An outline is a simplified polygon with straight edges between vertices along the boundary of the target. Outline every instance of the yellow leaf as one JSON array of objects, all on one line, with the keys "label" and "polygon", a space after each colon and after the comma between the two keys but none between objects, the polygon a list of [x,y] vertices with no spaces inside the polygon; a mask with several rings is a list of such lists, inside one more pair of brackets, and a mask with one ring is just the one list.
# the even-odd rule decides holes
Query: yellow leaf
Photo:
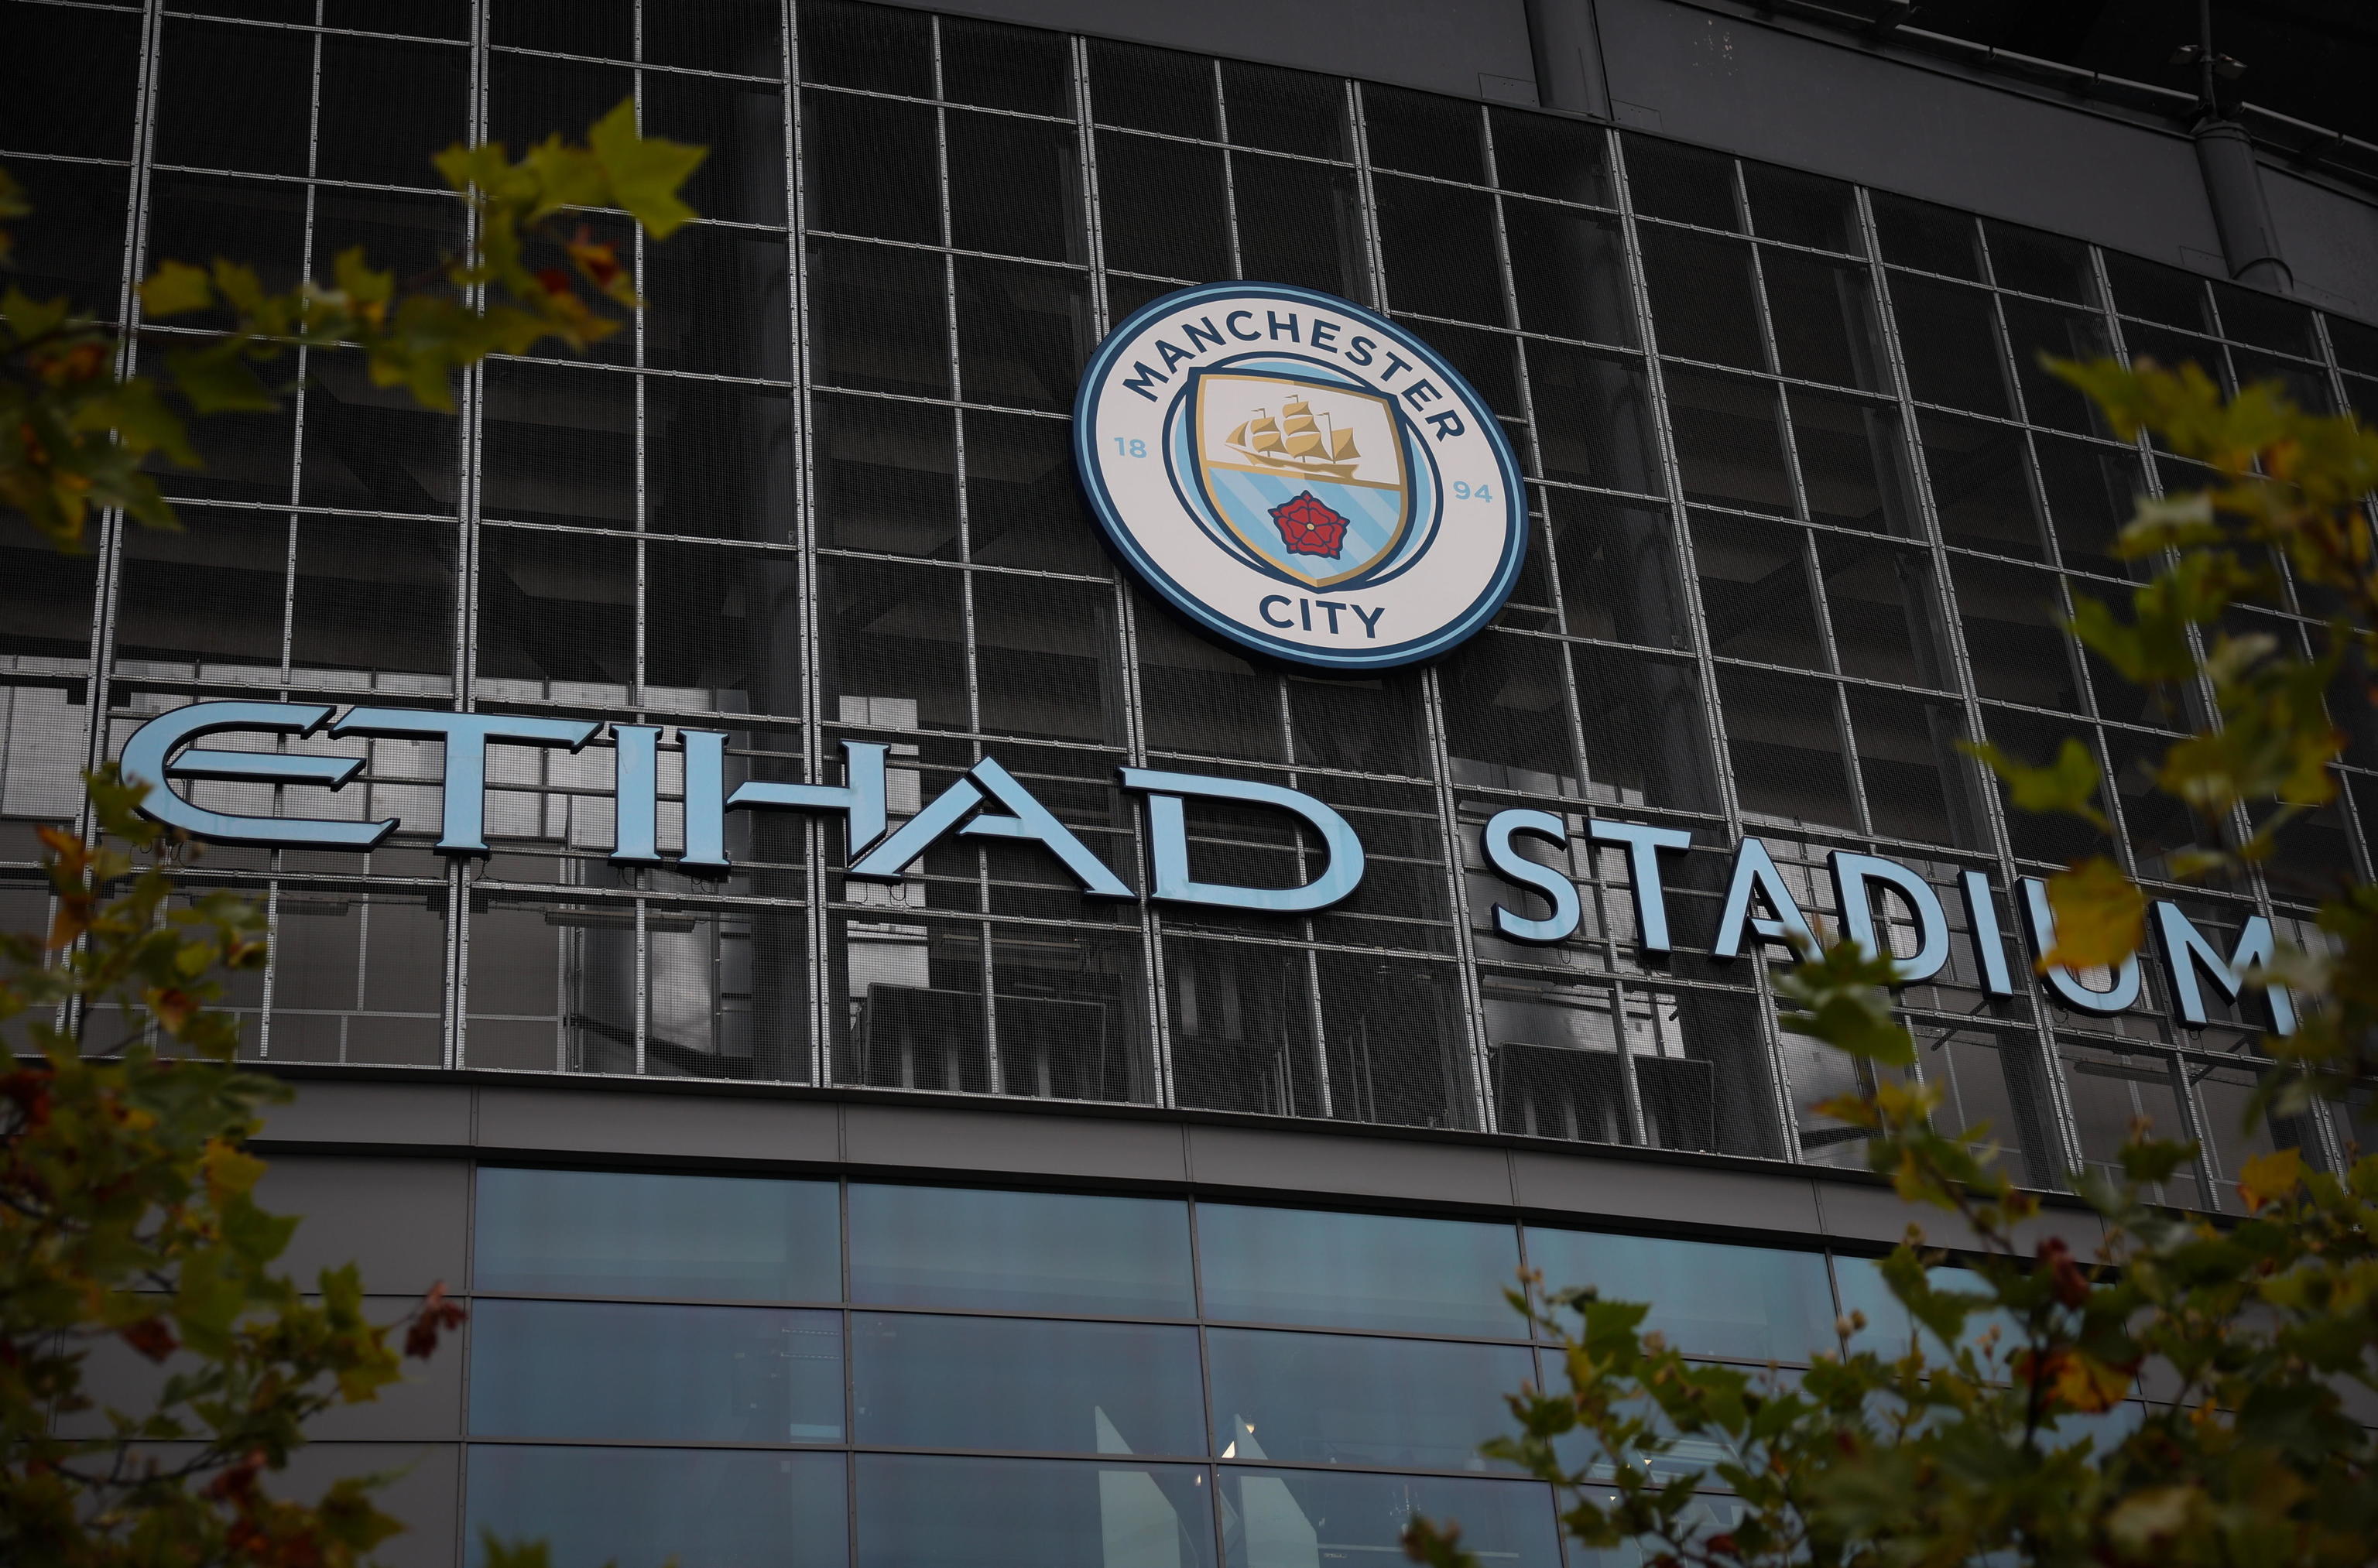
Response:
[{"label": "yellow leaf", "polygon": [[2048,879],[2048,892],[2055,928],[2053,948],[2038,961],[2041,972],[2059,966],[2079,969],[2119,965],[2138,951],[2144,936],[2145,902],[2142,892],[2110,860],[2101,856],[2085,860]]},{"label": "yellow leaf", "polygon": [[2130,1373],[2077,1350],[2062,1359],[2055,1378],[2055,1393],[2060,1400],[2077,1411],[2094,1414],[2110,1410],[2125,1397],[2132,1381]]},{"label": "yellow leaf", "polygon": [[2204,1494],[2192,1486],[2172,1486],[2148,1490],[2130,1495],[2112,1510],[2106,1521],[2107,1532],[2126,1557],[2144,1558],[2158,1542],[2177,1537],[2189,1526],[2192,1516],[2203,1511]]},{"label": "yellow leaf", "polygon": [[251,1192],[266,1168],[265,1162],[222,1141],[210,1141],[206,1148],[202,1162],[204,1177],[210,1193],[218,1203],[229,1197]]},{"label": "yellow leaf", "polygon": [[2237,1189],[2250,1209],[2257,1211],[2291,1194],[2301,1182],[2302,1162],[2298,1149],[2283,1148],[2244,1161]]}]

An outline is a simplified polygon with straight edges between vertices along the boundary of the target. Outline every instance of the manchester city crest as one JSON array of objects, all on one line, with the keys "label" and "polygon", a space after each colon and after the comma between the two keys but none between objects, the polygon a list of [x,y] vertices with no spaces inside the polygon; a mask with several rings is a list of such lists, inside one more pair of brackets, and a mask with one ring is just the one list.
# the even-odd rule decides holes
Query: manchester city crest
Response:
[{"label": "manchester city crest", "polygon": [[1151,304],[1111,334],[1095,357],[1075,401],[1075,455],[1084,488],[1111,543],[1151,587],[1189,616],[1244,646],[1295,663],[1347,670],[1391,668],[1433,657],[1457,645],[1490,619],[1509,592],[1526,548],[1525,497],[1514,460],[1490,409],[1447,363],[1407,329],[1346,300],[1291,286],[1237,282],[1189,288]]}]

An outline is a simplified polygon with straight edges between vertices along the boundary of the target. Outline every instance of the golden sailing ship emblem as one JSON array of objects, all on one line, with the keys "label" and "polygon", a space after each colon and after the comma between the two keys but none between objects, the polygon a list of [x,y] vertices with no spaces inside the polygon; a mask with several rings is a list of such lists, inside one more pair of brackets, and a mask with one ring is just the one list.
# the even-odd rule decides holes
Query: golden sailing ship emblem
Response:
[{"label": "golden sailing ship emblem", "polygon": [[1223,443],[1261,469],[1336,480],[1350,479],[1361,463],[1353,430],[1338,430],[1330,413],[1314,414],[1306,399],[1290,396],[1281,404],[1277,421],[1261,406],[1226,436]]}]

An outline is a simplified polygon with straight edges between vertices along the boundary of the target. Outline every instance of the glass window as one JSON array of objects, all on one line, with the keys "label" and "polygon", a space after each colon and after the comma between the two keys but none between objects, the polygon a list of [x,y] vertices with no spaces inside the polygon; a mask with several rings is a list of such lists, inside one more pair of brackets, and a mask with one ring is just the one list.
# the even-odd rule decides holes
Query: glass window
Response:
[{"label": "glass window", "polygon": [[1098,122],[1171,135],[1210,138],[1214,134],[1214,78],[1210,60],[1177,52],[1094,39],[1089,42],[1090,82],[1094,116]]},{"label": "glass window", "polygon": [[1759,236],[1838,252],[1861,252],[1854,186],[1844,182],[1774,165],[1745,162],[1743,171],[1753,228]]},{"label": "glass window", "polygon": [[2045,555],[2028,477],[2027,455],[2022,433],[2003,426],[1927,413],[1918,418],[1926,465],[1943,538],[1949,545],[2040,560]]},{"label": "glass window", "polygon": [[[1380,236],[1387,264],[1388,297],[1398,310],[1496,325],[1507,325],[1494,243],[1495,200],[1488,194],[1383,174],[1375,180]],[[1306,217],[1306,222],[1318,222],[1318,213]]]},{"label": "glass window", "polygon": [[1614,205],[1609,180],[1606,133],[1600,126],[1490,106],[1497,179],[1504,189],[1606,207]]},{"label": "glass window", "polygon": [[1826,665],[1804,561],[1803,528],[1729,518],[1697,517],[1692,521],[1693,554],[1700,586],[1711,650],[1717,654],[1817,670]]},{"label": "glass window", "polygon": [[[1914,1320],[1882,1277],[1880,1259],[1836,1256],[1833,1260],[1843,1317],[1863,1312],[1868,1327],[1852,1336],[1849,1348],[1872,1350],[1886,1357],[1903,1354],[1915,1329]],[[2002,1359],[2023,1342],[2020,1322],[2011,1311],[1990,1311],[1969,1316],[1961,1344],[1976,1344],[1992,1328],[1999,1332],[1997,1353]],[[1928,1280],[1936,1290],[1975,1293],[1987,1292],[1987,1283],[1973,1269],[1943,1264],[1928,1270]],[[1927,1332],[1927,1352],[1938,1354],[1941,1342]]]},{"label": "glass window", "polygon": [[1220,1473],[1222,1528],[1228,1568],[1313,1568],[1352,1562],[1392,1562],[1399,1553],[1402,1530],[1414,1514],[1461,1523],[1464,1548],[1498,1568],[1559,1568],[1560,1550],[1551,1490],[1533,1481],[1361,1474],[1311,1470],[1267,1471],[1230,1467]]},{"label": "glass window", "polygon": [[2000,416],[2012,416],[1989,295],[1983,291],[1903,276],[1892,279],[1892,291],[1911,389],[1916,399]]},{"label": "glass window", "polygon": [[481,1299],[473,1311],[470,1426],[475,1435],[689,1442],[839,1442],[842,1436],[841,1314],[835,1311]]},{"label": "glass window", "polygon": [[1101,233],[1106,264],[1121,269],[1181,277],[1198,282],[1230,276],[1223,155],[1220,150],[1111,131],[1098,135]]},{"label": "glass window", "polygon": [[1076,136],[1072,126],[964,111],[946,111],[951,242],[961,248],[1056,259],[1083,260]]},{"label": "glass window", "polygon": [[1622,132],[1629,192],[1638,213],[1718,229],[1737,230],[1731,160],[1723,154]]},{"label": "glass window", "polygon": [[1790,251],[1761,247],[1760,261],[1781,373],[1788,376],[1874,390],[1886,387],[1872,334],[1871,291],[1864,265],[1833,263]]},{"label": "glass window", "polygon": [[2001,287],[2084,305],[2096,303],[2097,295],[2086,245],[2078,241],[1985,218],[1985,236],[1989,251],[1994,281]]},{"label": "glass window", "polygon": [[1637,338],[1616,221],[1540,202],[1507,197],[1502,206],[1519,324],[1523,329],[1607,343],[1633,344]]},{"label": "glass window", "polygon": [[1670,367],[1664,374],[1674,436],[1687,500],[1789,515],[1795,509],[1784,454],[1775,389],[1771,383]]},{"label": "glass window", "polygon": [[2110,356],[2111,347],[2102,318],[2093,312],[2064,310],[2017,298],[2002,301],[2018,379],[2023,391],[2027,417],[2033,422],[2078,432],[2110,436],[2114,434],[2095,403],[2076,388],[2056,376],[2042,362],[2042,356],[2087,362]]},{"label": "glass window", "polygon": [[1363,263],[1360,204],[1353,172],[1288,159],[1237,153],[1231,162],[1242,276],[1300,284],[1366,304],[1371,302],[1367,266]]},{"label": "glass window", "polygon": [[1344,158],[1345,90],[1339,78],[1226,59],[1220,64],[1229,123],[1229,139],[1241,145],[1332,159]]},{"label": "glass window", "polygon": [[1960,710],[1954,704],[1919,700],[1853,687],[1848,693],[1852,725],[1872,831],[1889,836],[1933,844],[1969,844],[1976,834],[1961,829],[1963,796],[1950,783],[1964,772],[1955,746],[1964,737]]},{"label": "glass window", "polygon": [[932,94],[931,17],[849,0],[801,0],[798,15],[799,66],[803,79],[916,97],[929,97]]},{"label": "glass window", "polygon": [[1973,217],[1947,209],[1880,191],[1871,196],[1881,255],[1887,262],[1976,281],[1981,279]]},{"label": "glass window", "polygon": [[1904,450],[1895,407],[1813,392],[1796,386],[1786,390],[1808,518],[1875,533],[1913,533],[1904,486]]},{"label": "glass window", "polygon": [[1936,640],[1929,556],[1923,552],[1829,533],[1816,538],[1837,659],[1844,673],[1893,683],[1938,688],[1945,686]]},{"label": "glass window", "polygon": [[2059,622],[2063,611],[2055,577],[2041,571],[1958,557],[1952,567],[1961,623],[1981,695],[2076,713],[2081,705],[2070,643]]},{"label": "glass window", "polygon": [[1543,477],[1639,493],[1655,493],[1663,487],[1651,436],[1649,386],[1639,364],[1629,356],[1603,354],[1539,341],[1528,341],[1524,355],[1536,419],[1536,465]]},{"label": "glass window", "polygon": [[941,19],[943,95],[950,101],[1030,114],[1071,116],[1068,40],[1054,31],[946,17]]},{"label": "glass window", "polygon": [[1505,1398],[1534,1376],[1527,1349],[1515,1347],[1363,1337],[1345,1335],[1214,1329],[1207,1334],[1215,1445],[1224,1459],[1483,1470],[1478,1444],[1515,1429]]},{"label": "glass window", "polygon": [[474,1284],[475,1291],[831,1301],[840,1299],[840,1251],[835,1184],[829,1182],[651,1174],[482,1167],[477,1176]]},{"label": "glass window", "polygon": [[850,1189],[852,1299],[878,1305],[942,1306],[1109,1315],[1190,1316],[1193,1309],[1185,1204],[1174,1200],[855,1184]]},{"label": "glass window", "polygon": [[1086,1462],[871,1454],[857,1459],[857,1562],[859,1568],[1211,1568],[1215,1553],[1207,1471],[1201,1466],[1130,1466]]},{"label": "glass window", "polygon": [[811,228],[931,245],[942,241],[936,114],[929,107],[815,90],[802,94],[806,220]]},{"label": "glass window", "polygon": [[1480,1222],[1200,1203],[1196,1215],[1205,1311],[1211,1318],[1518,1338],[1524,1327],[1502,1297],[1519,1267],[1515,1234],[1509,1226]]},{"label": "glass window", "polygon": [[852,1322],[856,1437],[862,1443],[898,1447],[971,1448],[1092,1454],[1195,1454],[1204,1452],[1196,1336],[1193,1327],[861,1312]]},{"label": "glass window", "polygon": [[1366,139],[1371,160],[1376,166],[1472,184],[1484,184],[1480,106],[1472,102],[1367,83],[1363,90]]},{"label": "glass window", "polygon": [[1605,1299],[1651,1303],[1641,1331],[1662,1333],[1671,1345],[1691,1355],[1753,1360],[1805,1361],[1820,1351],[1834,1351],[1833,1307],[1822,1256],[1817,1253],[1529,1227],[1526,1238],[1531,1265],[1543,1273],[1547,1290],[1591,1286]]},{"label": "glass window", "polygon": [[1639,229],[1660,351],[1665,354],[1758,370],[1769,367],[1760,335],[1751,267],[1750,245],[1647,224]]},{"label": "glass window", "polygon": [[484,1563],[486,1532],[505,1539],[542,1539],[559,1564],[676,1562],[682,1568],[842,1568],[847,1560],[847,1510],[843,1455],[762,1451],[642,1449],[481,1444],[469,1449],[466,1538],[472,1564]]}]

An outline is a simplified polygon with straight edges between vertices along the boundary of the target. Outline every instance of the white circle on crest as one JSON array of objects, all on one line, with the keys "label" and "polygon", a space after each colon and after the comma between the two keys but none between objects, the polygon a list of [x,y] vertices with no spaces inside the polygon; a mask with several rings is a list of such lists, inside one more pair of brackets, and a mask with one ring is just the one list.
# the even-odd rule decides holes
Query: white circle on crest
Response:
[{"label": "white circle on crest", "polygon": [[1516,580],[1528,541],[1525,494],[1516,461],[1490,407],[1444,358],[1404,328],[1339,297],[1290,285],[1231,281],[1187,289],[1152,302],[1111,332],[1094,356],[1075,401],[1075,454],[1083,489],[1108,540],[1154,592],[1194,620],[1238,644],[1288,663],[1344,671],[1388,669],[1430,659],[1466,640],[1498,611]]}]

